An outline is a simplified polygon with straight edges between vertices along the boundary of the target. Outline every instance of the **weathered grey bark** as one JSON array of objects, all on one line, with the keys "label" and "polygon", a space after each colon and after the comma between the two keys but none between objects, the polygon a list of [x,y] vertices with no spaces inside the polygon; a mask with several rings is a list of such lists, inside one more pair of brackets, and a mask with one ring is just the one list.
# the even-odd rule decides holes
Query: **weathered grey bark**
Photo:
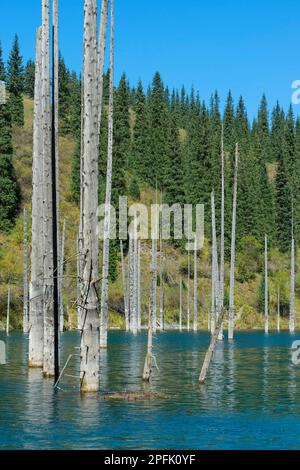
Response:
[{"label": "weathered grey bark", "polygon": [[160,267],[159,271],[160,287],[160,326],[161,330],[164,330],[164,290],[163,269],[163,250],[162,229],[162,224],[160,224]]},{"label": "weathered grey bark", "polygon": [[138,329],[140,330],[142,325],[141,310],[141,240],[138,240],[138,285],[137,287],[138,291],[137,293],[138,297],[137,301],[138,317]]},{"label": "weathered grey bark", "polygon": [[211,263],[211,305],[210,324],[210,330],[212,335],[214,333],[215,325],[215,248],[212,241],[212,245],[211,252],[212,250]]},{"label": "weathered grey bark", "polygon": [[202,385],[205,382],[211,361],[214,351],[215,347],[220,331],[223,321],[225,313],[225,309],[223,308],[222,308],[219,316],[217,322],[215,330],[211,338],[210,344],[204,360],[199,379],[199,381]]},{"label": "weathered grey bark", "polygon": [[61,249],[60,260],[59,277],[60,281],[59,284],[60,290],[59,299],[60,321],[60,331],[63,332],[64,330],[64,315],[63,294],[63,289],[64,267],[64,261],[65,253],[64,255],[65,247],[66,223],[66,221],[64,220],[62,233],[61,240]]},{"label": "weathered grey bark", "polygon": [[280,288],[278,288],[277,293],[277,331],[280,332]]},{"label": "weathered grey bark", "polygon": [[54,376],[54,321],[53,298],[53,233],[52,228],[53,220],[52,213],[53,215],[52,184],[51,145],[51,123],[50,100],[50,17],[49,0],[43,0],[42,3],[42,97],[42,128],[43,150],[43,180],[44,184],[43,199],[44,233],[44,349],[43,372],[45,376],[49,377]]},{"label": "weathered grey bark", "polygon": [[[143,375],[143,379],[145,382],[149,382],[151,377],[152,370],[153,350],[153,317],[152,319],[153,311],[151,306],[152,302],[150,298],[149,315],[148,328],[148,332],[147,351],[144,366]],[[151,294],[152,296],[152,291]]]},{"label": "weathered grey bark", "polygon": [[[219,297],[220,293],[219,286],[219,272],[218,265],[219,265],[218,261],[217,240],[216,229],[215,206],[215,202],[214,191],[211,194],[211,200],[212,222],[212,247],[213,257],[212,255],[213,261],[213,274],[214,302],[213,300],[214,308],[214,318],[212,318],[212,333],[214,332],[217,319],[218,319],[220,311],[220,304]],[[219,336],[220,338],[220,333]]]},{"label": "weathered grey bark", "polygon": [[265,268],[264,272],[265,280],[265,294],[264,298],[265,320],[265,333],[267,334],[269,330],[269,326],[268,309],[268,242],[267,235],[265,235]]},{"label": "weathered grey bark", "polygon": [[100,20],[99,38],[98,43],[97,65],[98,85],[98,97],[99,101],[98,114],[98,132],[100,135],[101,121],[102,115],[103,93],[103,82],[104,66],[106,43],[107,30],[108,14],[108,0],[102,0]]},{"label": "weathered grey bark", "polygon": [[120,251],[121,255],[122,273],[122,277],[123,291],[124,301],[125,319],[126,331],[129,331],[130,326],[129,321],[128,300],[127,286],[126,275],[126,270],[124,254],[123,246],[123,242],[124,241],[120,240]]},{"label": "weathered grey bark", "polygon": [[190,329],[190,253],[188,250],[188,263],[187,282],[187,322],[186,320],[187,326],[187,331],[191,330]]},{"label": "weathered grey bark", "polygon": [[151,289],[150,302],[152,325],[152,332],[154,333],[156,332],[157,324],[157,240],[154,238],[152,238],[152,247],[151,254],[152,252],[151,261],[151,274],[152,272],[151,281]]},{"label": "weathered grey bark", "polygon": [[235,161],[234,185],[233,194],[233,201],[232,224],[231,249],[231,254],[230,277],[230,285],[229,308],[229,314],[228,337],[229,339],[233,339],[234,331],[234,295],[235,273],[235,255],[236,233],[236,221],[237,199],[237,187],[238,169],[239,149],[238,144],[236,144]]},{"label": "weathered grey bark", "polygon": [[129,315],[129,323],[130,329],[132,332],[133,324],[133,320],[134,298],[134,262],[133,243],[132,234],[129,234],[129,243],[128,264],[128,293]]},{"label": "weathered grey bark", "polygon": [[83,79],[84,93],[83,105],[84,109],[83,138],[83,187],[82,198],[83,250],[84,255],[83,266],[83,277],[80,303],[82,315],[82,321],[80,375],[81,392],[95,392],[99,390],[99,342],[100,338],[99,331],[99,307],[98,292],[99,278],[97,223],[98,189],[98,144],[99,140],[98,129],[98,94],[97,71],[97,42],[96,38],[97,24],[97,0],[84,0],[84,75]]},{"label": "weathered grey bark", "polygon": [[23,216],[23,332],[27,335],[29,328],[29,313],[28,292],[28,265],[27,242],[27,211],[24,207]]},{"label": "weathered grey bark", "polygon": [[43,160],[42,141],[41,137],[42,131],[42,108],[41,104],[42,98],[41,90],[42,84],[42,57],[41,53],[42,41],[42,28],[40,27],[37,32],[36,41],[35,87],[34,98],[33,139],[32,185],[31,244],[31,264],[29,302],[29,367],[43,367],[43,343],[44,327],[43,304],[44,295],[43,286],[43,180]]},{"label": "weathered grey bark", "polygon": [[100,335],[100,348],[107,348],[108,318],[108,286],[109,264],[110,234],[110,210],[111,198],[112,182],[113,132],[114,91],[114,0],[111,0],[111,18],[110,41],[110,62],[109,85],[109,101],[108,124],[108,150],[107,165],[106,186],[105,209],[103,248],[102,283],[101,294]]},{"label": "weathered grey bark", "polygon": [[135,216],[134,223],[133,246],[133,301],[131,313],[131,326],[133,334],[137,334],[138,326],[138,251],[137,228],[137,219]]},{"label": "weathered grey bark", "polygon": [[182,275],[180,275],[179,290],[179,330],[182,331],[182,315],[183,311],[182,302]]},{"label": "weathered grey bark", "polygon": [[[221,142],[221,235],[220,258],[220,283],[219,287],[220,291],[219,298],[219,302],[220,312],[223,307],[224,301],[224,261],[225,257],[224,238],[225,224],[224,226],[225,210],[225,191],[224,168],[224,131],[222,123]],[[223,328],[221,324],[220,332],[218,339],[221,340],[223,339]]]},{"label": "weathered grey bark", "polygon": [[6,327],[6,334],[9,335],[10,323],[10,305],[11,293],[10,286],[8,287],[7,304],[7,310]]},{"label": "weathered grey bark", "polygon": [[198,255],[197,246],[197,239],[195,236],[195,241],[194,262],[194,317],[193,326],[194,332],[197,332],[198,328],[198,278],[198,269],[197,264],[198,258],[197,253]]},{"label": "weathered grey bark", "polygon": [[294,235],[292,235],[291,248],[291,265],[290,286],[290,312],[289,325],[289,329],[290,333],[294,333],[295,331],[295,244]]},{"label": "weathered grey bark", "polygon": [[[59,15],[59,4],[58,0],[53,0],[53,35],[54,57],[53,56],[54,64],[54,75],[52,79],[54,80],[54,116],[55,138],[55,147],[56,169],[56,200],[57,222],[57,245],[58,249],[57,264],[59,267],[61,263],[60,258],[61,253],[60,246],[60,173],[59,168],[60,164],[59,155],[59,27],[58,23]],[[59,301],[59,305],[61,302],[62,288],[61,284],[62,282],[62,278],[58,277]]]}]

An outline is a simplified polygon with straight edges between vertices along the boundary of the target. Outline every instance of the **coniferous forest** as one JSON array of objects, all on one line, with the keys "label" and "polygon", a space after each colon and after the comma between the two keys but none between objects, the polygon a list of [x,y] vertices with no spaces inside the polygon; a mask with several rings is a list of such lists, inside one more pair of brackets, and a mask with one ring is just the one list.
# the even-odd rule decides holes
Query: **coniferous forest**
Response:
[{"label": "coniferous forest", "polygon": [[[34,36],[35,56],[24,58],[20,31],[15,33],[10,50],[3,50],[0,36],[0,392],[3,385],[4,406],[0,403],[0,416],[6,416],[4,430],[0,434],[0,448],[51,449],[79,448],[102,449],[119,445],[122,449],[171,448],[223,449],[296,447],[291,435],[294,425],[285,419],[293,415],[298,430],[299,396],[297,388],[298,343],[293,341],[300,326],[300,284],[298,248],[300,241],[300,117],[294,114],[294,107],[268,101],[267,90],[263,90],[253,117],[244,98],[229,89],[226,96],[213,89],[208,91],[189,87],[171,88],[158,69],[150,81],[130,82],[128,70],[117,76],[118,49],[115,42],[119,27],[119,2],[112,0],[82,0],[83,49],[80,53],[80,71],[66,60],[60,34],[60,0],[41,0],[41,22]],[[288,430],[281,445],[271,424],[274,408]],[[254,427],[261,426],[259,438],[248,428],[250,412]],[[204,206],[203,238],[199,230],[200,205]],[[13,441],[17,429],[21,444]],[[256,421],[262,412],[266,420]],[[163,218],[165,207],[170,220]]]}]

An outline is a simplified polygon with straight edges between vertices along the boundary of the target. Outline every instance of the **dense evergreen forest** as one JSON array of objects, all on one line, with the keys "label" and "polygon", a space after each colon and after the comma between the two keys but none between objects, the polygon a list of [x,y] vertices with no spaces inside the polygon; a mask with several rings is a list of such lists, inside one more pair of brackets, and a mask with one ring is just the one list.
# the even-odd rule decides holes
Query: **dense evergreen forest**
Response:
[{"label": "dense evergreen forest", "polygon": [[[239,143],[240,157],[237,205],[237,248],[241,254],[237,261],[239,270],[238,281],[243,282],[252,278],[255,271],[262,269],[255,266],[255,253],[263,251],[264,235],[268,235],[270,246],[284,254],[290,252],[293,219],[296,242],[300,234],[300,120],[294,118],[292,107],[284,111],[278,102],[273,110],[268,108],[267,97],[263,95],[255,118],[250,122],[243,97],[234,98],[230,90],[222,113],[218,91],[213,92],[209,104],[203,101],[200,94],[193,89],[170,90],[157,71],[150,86],[144,83],[130,84],[124,73],[115,89],[112,202],[117,204],[119,195],[129,194],[133,199],[139,200],[141,186],[145,184],[162,192],[164,202],[169,203],[205,204],[205,233],[210,240],[211,235],[210,194],[215,190],[217,209],[217,230],[219,235],[221,181],[220,174],[221,133],[223,125],[225,153],[225,254],[229,260],[235,144]],[[4,63],[0,43],[0,79],[6,83],[8,94],[7,105],[0,105],[0,230],[4,233],[12,230],[20,204],[20,194],[12,162],[13,151],[11,133],[13,126],[22,127],[24,122],[23,95],[33,98],[35,64],[31,59],[24,65],[20,50],[19,40],[16,34],[7,64]],[[69,185],[74,203],[79,204],[80,180],[80,139],[81,77],[66,66],[64,59],[60,55],[59,68],[60,135],[73,137],[77,143],[73,157],[71,179],[63,183]],[[109,71],[104,75],[104,99],[99,162],[100,200],[104,202],[106,165]],[[114,257],[115,247],[112,242],[110,272],[112,280],[116,279]]]}]

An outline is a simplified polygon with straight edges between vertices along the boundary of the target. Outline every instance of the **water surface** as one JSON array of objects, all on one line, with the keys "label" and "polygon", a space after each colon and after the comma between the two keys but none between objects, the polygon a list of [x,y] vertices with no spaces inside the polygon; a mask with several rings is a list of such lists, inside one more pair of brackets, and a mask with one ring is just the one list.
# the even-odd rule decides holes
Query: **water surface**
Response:
[{"label": "water surface", "polygon": [[[61,390],[54,392],[52,380],[42,379],[40,370],[28,370],[27,365],[28,338],[18,333],[11,334],[8,338],[0,333],[0,338],[7,343],[8,364],[0,366],[0,449],[275,449],[300,449],[300,369],[291,364],[291,344],[298,336],[291,337],[288,333],[271,333],[267,336],[260,332],[238,332],[233,342],[218,343],[206,385],[198,386],[198,377],[210,336],[206,333],[168,332],[157,334],[154,341],[154,350],[159,370],[154,370],[151,388],[155,391],[168,391],[167,398],[128,401],[103,400],[100,393],[94,396],[81,396],[78,390],[79,377],[79,356],[74,356],[61,383]],[[114,331],[109,334],[109,348],[107,352],[101,351],[101,391],[139,391],[145,389],[141,380],[146,344],[146,333],[134,337],[124,332]],[[79,337],[78,333],[64,333],[61,338],[61,364],[65,362],[69,354],[78,354]]]}]

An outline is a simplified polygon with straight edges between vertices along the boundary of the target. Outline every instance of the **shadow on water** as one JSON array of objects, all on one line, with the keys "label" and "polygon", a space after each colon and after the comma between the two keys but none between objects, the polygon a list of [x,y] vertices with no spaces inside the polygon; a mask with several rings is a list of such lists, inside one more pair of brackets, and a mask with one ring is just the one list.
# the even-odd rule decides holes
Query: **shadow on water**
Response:
[{"label": "shadow on water", "polygon": [[[79,363],[78,348],[80,339],[78,333],[63,333],[61,344],[61,364],[64,364],[70,354],[75,354],[66,370],[58,391],[54,392],[52,380],[43,380],[41,370],[37,369],[27,370],[28,338],[18,333],[13,333],[7,338],[1,332],[0,339],[7,343],[7,364],[0,366],[0,449],[138,449],[147,448],[188,449],[192,448],[211,449],[261,449],[300,448],[299,428],[300,414],[299,369],[291,363],[291,346],[293,339],[286,333],[239,332],[233,341],[224,340],[217,345],[206,384],[199,387],[198,377],[209,340],[208,333],[169,332],[155,335],[154,348],[158,369],[154,369],[151,389],[155,392],[169,391],[165,397],[157,396],[133,401],[104,399],[102,394],[82,396],[79,392]],[[109,334],[109,349],[100,353],[101,392],[136,392],[146,390],[141,378],[146,348],[146,332],[134,336],[124,332],[114,331]]]}]

